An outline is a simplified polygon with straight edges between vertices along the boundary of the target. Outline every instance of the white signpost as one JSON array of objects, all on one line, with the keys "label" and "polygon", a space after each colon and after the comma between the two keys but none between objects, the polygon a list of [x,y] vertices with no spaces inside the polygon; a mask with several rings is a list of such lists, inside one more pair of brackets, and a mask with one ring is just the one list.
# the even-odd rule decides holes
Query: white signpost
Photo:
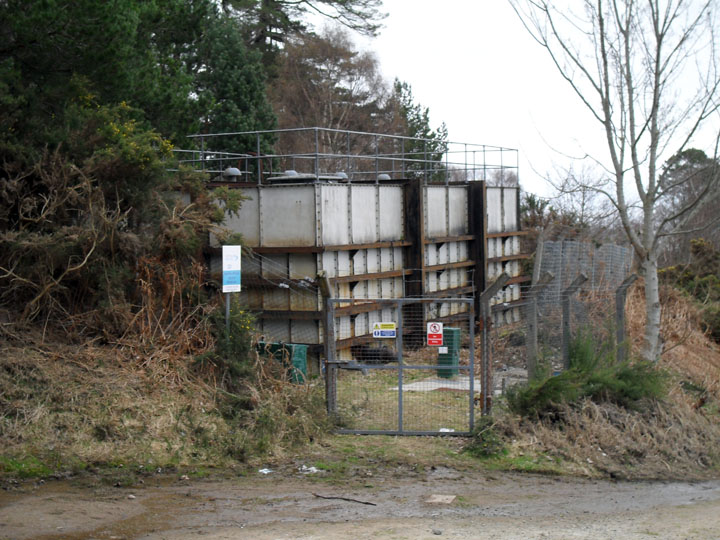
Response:
[{"label": "white signpost", "polygon": [[241,292],[241,246],[232,246],[226,245],[222,247],[222,292],[226,294],[226,327],[229,333],[230,321],[230,292]]},{"label": "white signpost", "polygon": [[443,346],[443,323],[437,322],[427,322],[427,346]]},{"label": "white signpost", "polygon": [[222,266],[223,270],[222,281],[222,293],[241,292],[241,246],[227,246],[222,246]]}]

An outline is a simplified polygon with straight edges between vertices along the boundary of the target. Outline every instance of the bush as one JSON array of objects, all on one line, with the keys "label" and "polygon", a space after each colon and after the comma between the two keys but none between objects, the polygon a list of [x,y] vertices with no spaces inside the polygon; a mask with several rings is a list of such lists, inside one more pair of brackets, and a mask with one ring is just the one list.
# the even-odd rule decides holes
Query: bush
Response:
[{"label": "bush", "polygon": [[504,442],[495,429],[495,424],[492,418],[487,416],[482,416],[476,424],[471,435],[471,442],[465,447],[465,451],[476,457],[492,457],[507,453]]},{"label": "bush", "polygon": [[627,408],[637,408],[644,400],[661,398],[665,393],[666,373],[647,361],[617,362],[612,348],[606,344],[596,342],[588,333],[583,332],[571,344],[569,369],[556,376],[542,376],[531,381],[525,386],[515,386],[507,393],[507,402],[511,411],[522,416],[531,417],[541,417],[550,416],[556,413],[559,405],[576,403],[587,397],[597,403],[608,402]]}]

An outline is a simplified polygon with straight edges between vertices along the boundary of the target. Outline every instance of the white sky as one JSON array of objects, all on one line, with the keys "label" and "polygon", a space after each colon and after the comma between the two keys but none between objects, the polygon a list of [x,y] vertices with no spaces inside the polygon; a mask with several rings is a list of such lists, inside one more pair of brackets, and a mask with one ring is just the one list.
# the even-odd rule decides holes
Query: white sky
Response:
[{"label": "white sky", "polygon": [[384,0],[384,9],[389,15],[380,36],[362,45],[375,52],[387,80],[397,77],[411,85],[416,102],[430,109],[431,128],[446,122],[450,141],[509,147],[520,151],[519,176],[525,190],[548,196],[552,190],[541,177],[558,165],[567,167],[571,161],[569,155],[580,157],[586,152],[601,158],[605,156],[603,132],[556,70],[546,51],[531,38],[506,0]]}]

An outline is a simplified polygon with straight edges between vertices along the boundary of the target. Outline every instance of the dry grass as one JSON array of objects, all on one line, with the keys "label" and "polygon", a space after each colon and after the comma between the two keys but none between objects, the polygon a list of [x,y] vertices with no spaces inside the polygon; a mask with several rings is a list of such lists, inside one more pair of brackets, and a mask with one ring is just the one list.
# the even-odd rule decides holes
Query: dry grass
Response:
[{"label": "dry grass", "polygon": [[281,454],[297,442],[307,441],[326,427],[317,412],[323,408],[322,389],[316,385],[297,385],[289,383],[282,373],[257,357],[257,379],[248,383],[243,396],[229,395],[210,380],[193,372],[191,357],[181,358],[172,351],[157,350],[151,358],[138,354],[134,347],[75,346],[42,343],[38,340],[32,345],[0,343],[0,467],[2,473],[2,458],[22,459],[30,456],[43,462],[49,470],[82,469],[93,465],[136,464],[146,466],[183,466],[197,465],[223,467],[270,454]]},{"label": "dry grass", "polygon": [[[717,409],[720,398],[720,347],[712,342],[699,330],[699,315],[687,299],[675,290],[664,290],[662,294],[662,332],[665,350],[659,366],[671,372],[671,387],[667,398],[661,403],[649,403],[642,412],[631,411],[609,404],[597,404],[589,400],[573,405],[562,406],[558,417],[541,421],[522,420],[506,412],[497,413],[497,427],[510,442],[508,461],[526,456],[562,463],[562,470],[589,476],[608,476],[632,479],[667,478],[700,478],[717,475],[720,468],[720,414]],[[642,282],[631,289],[626,306],[629,338],[633,352],[638,355],[642,347],[645,316]]]},{"label": "dry grass", "polygon": [[[662,311],[661,326],[661,335],[664,342],[664,352],[659,364],[675,373],[679,378],[688,380],[699,387],[704,388],[713,399],[720,400],[720,346],[709,339],[700,329],[700,313],[683,294],[672,288],[663,288],[661,296]],[[630,290],[626,306],[626,316],[632,349],[638,355],[642,349],[645,318],[643,290],[641,281]]]}]

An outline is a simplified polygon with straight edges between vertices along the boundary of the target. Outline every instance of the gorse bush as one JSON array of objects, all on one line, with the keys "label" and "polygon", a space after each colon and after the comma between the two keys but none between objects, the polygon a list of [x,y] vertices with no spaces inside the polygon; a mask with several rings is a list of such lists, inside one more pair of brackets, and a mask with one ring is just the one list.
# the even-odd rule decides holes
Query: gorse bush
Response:
[{"label": "gorse bush", "polygon": [[583,399],[588,398],[598,403],[607,402],[614,403],[626,408],[637,408],[645,400],[661,398],[665,395],[667,374],[652,363],[644,361],[629,361],[617,363],[613,348],[606,343],[599,343],[586,332],[582,333],[572,341],[570,352],[570,368],[556,376],[543,375],[531,381],[525,386],[514,387],[507,393],[507,402],[511,412],[528,417],[543,417],[556,413],[559,405],[576,403]]},{"label": "gorse bush", "polygon": [[691,243],[692,260],[689,264],[669,267],[662,270],[659,274],[664,283],[677,287],[693,298],[700,310],[702,329],[715,341],[720,343],[720,253],[707,241],[703,239],[693,239]]}]

